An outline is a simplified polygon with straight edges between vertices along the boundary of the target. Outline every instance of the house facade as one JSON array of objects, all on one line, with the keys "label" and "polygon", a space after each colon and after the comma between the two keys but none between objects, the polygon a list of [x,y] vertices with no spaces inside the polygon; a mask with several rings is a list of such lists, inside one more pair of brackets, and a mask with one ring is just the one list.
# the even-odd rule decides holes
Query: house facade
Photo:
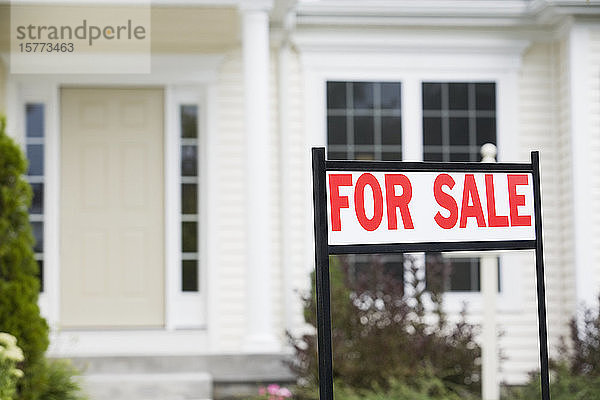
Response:
[{"label": "house facade", "polygon": [[[549,337],[551,356],[581,304],[596,305],[600,279],[600,129],[600,2],[580,0],[448,1],[221,0],[156,0],[149,4],[151,39],[150,70],[142,73],[22,73],[11,71],[11,7],[34,7],[41,16],[52,14],[76,1],[0,3],[0,109],[7,117],[8,131],[22,145],[30,161],[28,177],[35,194],[30,216],[37,241],[35,250],[42,272],[41,308],[52,329],[49,356],[70,357],[87,366],[86,380],[96,398],[144,398],[143,388],[153,387],[166,397],[207,398],[223,396],[230,385],[289,380],[291,376],[282,361],[290,352],[285,333],[305,330],[300,295],[310,288],[309,273],[314,267],[310,147],[325,146],[330,159],[480,161],[479,148],[488,141],[497,145],[499,162],[528,162],[530,150],[540,150]],[[533,252],[500,253],[497,314],[503,358],[499,371],[501,382],[519,385],[539,364]],[[469,319],[479,324],[482,313],[478,255],[454,255],[455,271],[447,284],[446,307],[453,316],[468,302]],[[93,66],[108,71],[122,60],[119,54],[108,54]],[[124,13],[137,2],[102,1],[96,5]],[[383,261],[403,265],[394,256]]]}]

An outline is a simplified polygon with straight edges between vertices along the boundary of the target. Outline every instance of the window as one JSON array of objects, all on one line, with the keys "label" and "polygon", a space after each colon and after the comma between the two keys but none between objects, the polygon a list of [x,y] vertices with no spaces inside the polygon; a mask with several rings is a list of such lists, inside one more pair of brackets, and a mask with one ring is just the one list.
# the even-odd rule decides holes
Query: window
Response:
[{"label": "window", "polygon": [[31,186],[33,194],[32,202],[29,211],[31,224],[35,240],[34,251],[34,255],[39,267],[40,291],[44,291],[44,186],[45,164],[44,159],[45,141],[44,104],[40,103],[27,103],[25,106],[25,149],[28,162],[28,169],[26,177]]},{"label": "window", "polygon": [[181,137],[181,170],[181,249],[182,255],[181,260],[181,292],[197,292],[199,288],[199,266],[198,231],[199,227],[198,194],[198,106],[194,105],[180,105]]},{"label": "window", "polygon": [[[423,160],[428,161],[455,161],[476,162],[481,161],[480,149],[483,144],[488,143],[496,144],[495,83],[480,82],[423,82],[422,86],[423,140]],[[480,290],[479,258],[453,258],[444,260],[450,270],[442,287],[448,291],[462,291],[471,292]],[[427,276],[431,274],[434,263],[440,264],[440,259],[432,254],[426,254]]]},{"label": "window", "polygon": [[394,82],[327,82],[327,145],[329,159],[364,160],[401,160],[402,156],[401,103],[401,84]]},{"label": "window", "polygon": [[[356,160],[402,160],[401,99],[401,84],[396,82],[351,82],[329,81],[327,85],[327,159]],[[383,255],[372,254],[368,255],[348,255],[341,258],[341,262],[348,264],[350,275],[356,277],[360,275],[360,271],[372,265],[382,265],[385,272],[397,277],[403,282],[403,256],[399,254],[389,254]]]}]

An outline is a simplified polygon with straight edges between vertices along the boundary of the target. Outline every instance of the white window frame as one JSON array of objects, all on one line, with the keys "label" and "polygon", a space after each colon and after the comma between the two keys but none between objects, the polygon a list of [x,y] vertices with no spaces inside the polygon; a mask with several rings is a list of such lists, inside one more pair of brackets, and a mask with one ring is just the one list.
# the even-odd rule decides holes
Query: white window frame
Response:
[{"label": "white window frame", "polygon": [[[363,37],[353,40],[350,34],[341,43],[339,38],[312,33],[296,34],[295,41],[300,53],[304,69],[305,97],[306,139],[309,146],[326,146],[327,119],[326,88],[327,81],[392,81],[401,83],[402,119],[402,152],[404,161],[422,161],[423,154],[422,135],[422,105],[421,82],[496,82],[496,123],[498,154],[498,161],[518,161],[518,152],[516,146],[518,135],[518,73],[524,49],[528,46],[528,42],[514,39],[498,40],[486,39],[474,40],[472,35],[465,37],[443,38],[436,34],[425,34],[411,41],[394,42],[386,32],[374,34],[367,39]],[[498,295],[498,309],[505,311],[518,310],[524,295],[520,284],[522,275],[520,269],[522,255],[515,252],[485,253],[489,255],[501,255],[501,291]],[[451,313],[461,312],[465,301],[470,312],[480,313],[483,308],[481,292],[448,292],[444,294],[444,308]],[[312,215],[312,199],[307,196],[308,215]],[[424,257],[421,252],[419,259],[423,265]],[[405,285],[405,293],[409,293],[409,288]],[[467,256],[479,256],[475,252]],[[310,186],[310,176],[306,182]],[[311,242],[307,247],[314,248]]]},{"label": "white window frame", "polygon": [[[46,75],[24,74],[14,75],[6,72],[6,96],[7,130],[23,146],[25,131],[25,104],[35,102],[45,104],[45,210],[44,239],[44,255],[45,291],[39,296],[39,306],[51,329],[49,355],[56,357],[137,354],[200,354],[209,352],[219,333],[207,328],[218,325],[209,305],[216,303],[216,294],[208,290],[216,278],[212,250],[216,248],[214,235],[205,234],[214,224],[213,216],[205,211],[215,204],[211,166],[215,165],[214,157],[216,142],[215,123],[217,71],[224,55],[210,55],[178,55],[152,56],[152,73],[131,75],[111,74],[100,75],[88,74],[50,74]],[[165,327],[157,330],[60,330],[60,259],[59,255],[60,211],[60,88],[69,85],[106,87],[133,86],[147,87],[151,86],[164,88],[165,237]],[[203,251],[200,270],[202,286],[197,296],[189,296],[181,291],[181,279],[176,276],[181,272],[179,236],[180,228],[180,161],[178,102],[192,98],[199,105],[199,173],[204,184],[200,191],[202,229],[199,233],[200,247]],[[108,64],[121,62],[118,55],[108,56],[103,61]],[[8,54],[0,54],[5,65],[9,65]],[[190,319],[187,312],[198,313]]]}]

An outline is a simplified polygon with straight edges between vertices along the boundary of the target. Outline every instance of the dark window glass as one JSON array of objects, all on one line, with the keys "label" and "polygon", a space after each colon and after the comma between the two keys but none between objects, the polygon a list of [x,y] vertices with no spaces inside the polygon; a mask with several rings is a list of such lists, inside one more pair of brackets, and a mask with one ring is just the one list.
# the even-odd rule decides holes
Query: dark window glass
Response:
[{"label": "dark window glass", "polygon": [[43,227],[44,227],[43,222],[39,221],[32,221],[31,224],[35,241],[34,248],[34,252],[37,253],[42,253],[44,248],[44,244]]},{"label": "dark window glass", "polygon": [[198,279],[198,266],[196,260],[182,260],[182,291],[187,292],[195,292],[199,290]]},{"label": "dark window glass", "polygon": [[40,144],[31,144],[27,146],[27,157],[29,164],[28,175],[33,176],[44,176],[44,146]]},{"label": "dark window glass", "polygon": [[354,144],[359,145],[373,145],[375,140],[374,129],[374,117],[354,117]]},{"label": "dark window glass", "polygon": [[181,148],[181,172],[182,176],[197,176],[197,146],[193,145],[182,145]]},{"label": "dark window glass", "polygon": [[198,240],[197,233],[197,222],[184,221],[182,224],[182,252],[187,253],[193,253],[197,252],[198,247],[197,238]]},{"label": "dark window glass", "polygon": [[327,129],[329,140],[329,144],[341,145],[345,145],[347,142],[347,121],[345,116],[328,116],[327,121]]},{"label": "dark window glass", "polygon": [[454,162],[465,162],[476,161],[471,158],[472,154],[469,152],[454,152],[450,154],[449,161]]},{"label": "dark window glass", "polygon": [[382,109],[401,109],[401,87],[400,83],[383,82],[380,84],[380,88],[381,98],[380,105]]},{"label": "dark window glass", "polygon": [[41,260],[37,260],[38,268],[38,278],[40,282],[40,292],[43,292],[44,290],[44,261],[40,259]]},{"label": "dark window glass", "polygon": [[424,161],[426,161],[439,162],[444,161],[441,152],[424,152],[424,156],[423,157]]},{"label": "dark window glass", "polygon": [[31,185],[33,194],[32,203],[29,211],[31,215],[32,214],[43,214],[44,210],[43,208],[44,204],[44,183],[32,183]]},{"label": "dark window glass", "polygon": [[373,109],[374,105],[374,86],[372,83],[364,82],[356,82],[352,85],[353,89],[352,91],[353,97],[353,108],[358,109]]},{"label": "dark window glass", "polygon": [[345,109],[347,105],[346,100],[346,82],[327,82],[327,109]]},{"label": "dark window glass", "polygon": [[459,145],[469,145],[469,122],[468,118],[454,118],[452,116],[449,120],[449,142],[450,146]]},{"label": "dark window glass", "polygon": [[329,151],[328,152],[327,158],[331,160],[345,160],[349,159],[347,152]]},{"label": "dark window glass", "polygon": [[448,103],[448,108],[451,110],[468,110],[468,87],[467,83],[448,83],[448,94],[449,98]]},{"label": "dark window glass", "polygon": [[181,123],[181,138],[198,138],[197,115],[198,108],[194,105],[183,105],[180,107]]},{"label": "dark window glass", "polygon": [[441,85],[440,83],[422,83],[422,94],[423,110],[439,110],[442,108]]},{"label": "dark window glass", "polygon": [[495,118],[491,117],[477,117],[476,120],[476,145],[480,146],[487,143],[496,143],[496,122]]},{"label": "dark window glass", "polygon": [[198,184],[182,184],[181,201],[182,214],[197,214],[198,197],[197,196]]},{"label": "dark window glass", "polygon": [[479,110],[488,110],[495,111],[495,83],[480,83],[475,85],[475,92],[476,90],[475,100],[476,108]]},{"label": "dark window glass", "polygon": [[385,161],[402,161],[402,156],[400,151],[382,151],[382,160]]},{"label": "dark window glass", "polygon": [[400,117],[381,117],[381,128],[382,132],[381,145],[392,145],[401,146],[401,121]]},{"label": "dark window glass", "polygon": [[442,119],[437,117],[423,117],[423,145],[434,145],[439,146],[443,144],[442,137]]},{"label": "dark window glass", "polygon": [[31,138],[37,138],[44,137],[44,105],[39,103],[35,104],[26,104],[26,137]]}]

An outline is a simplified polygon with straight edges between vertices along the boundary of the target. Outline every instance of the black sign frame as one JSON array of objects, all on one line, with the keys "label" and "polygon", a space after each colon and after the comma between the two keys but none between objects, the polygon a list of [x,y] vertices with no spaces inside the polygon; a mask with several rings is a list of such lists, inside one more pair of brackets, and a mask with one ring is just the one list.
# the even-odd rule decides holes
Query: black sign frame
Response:
[{"label": "black sign frame", "polygon": [[[542,400],[550,400],[547,325],[542,230],[541,197],[539,158],[539,151],[531,151],[531,163],[495,163],[447,162],[343,161],[325,160],[325,147],[313,147],[312,153],[313,193],[316,275],[319,390],[320,400],[333,400],[330,287],[329,276],[329,256],[336,254],[364,254],[373,253],[465,251],[514,250],[535,249],[537,294],[538,325],[541,374],[541,390]],[[519,172],[532,174],[535,218],[535,240],[491,241],[441,242],[340,245],[328,245],[328,234],[326,176],[327,171],[446,172]]]}]

